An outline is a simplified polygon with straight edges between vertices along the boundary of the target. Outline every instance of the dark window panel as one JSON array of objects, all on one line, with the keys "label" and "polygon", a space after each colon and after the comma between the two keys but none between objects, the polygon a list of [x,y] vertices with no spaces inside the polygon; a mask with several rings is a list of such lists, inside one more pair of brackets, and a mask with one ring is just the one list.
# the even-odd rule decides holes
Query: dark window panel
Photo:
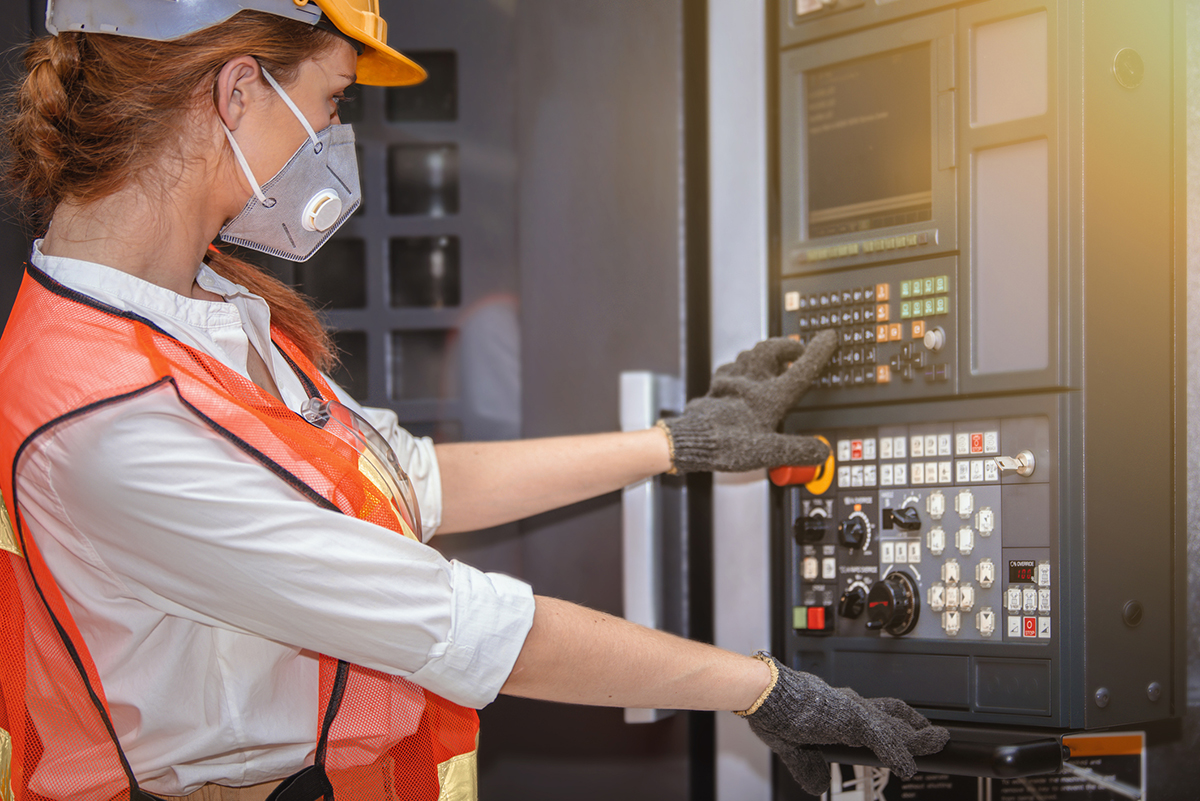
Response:
[{"label": "dark window panel", "polygon": [[457,120],[457,60],[455,51],[408,51],[407,55],[423,67],[428,73],[427,79],[419,84],[402,87],[390,87],[386,89],[386,119],[392,122],[451,121]]},{"label": "dark window panel", "polygon": [[457,145],[440,142],[439,144],[393,145],[388,150],[388,184],[389,213],[395,215],[418,215],[439,217],[457,213],[459,209],[458,156]]},{"label": "dark window panel", "polygon": [[392,333],[391,366],[391,397],[396,400],[408,400],[449,399],[457,396],[456,381],[447,368],[450,363],[447,357],[447,347],[451,332],[443,330],[425,330],[421,331],[398,331]]},{"label": "dark window panel", "polygon": [[401,426],[417,437],[430,437],[436,442],[457,442],[463,440],[462,427],[460,422],[452,420],[443,420],[441,421],[402,422]]},{"label": "dark window panel", "polygon": [[364,239],[346,237],[330,239],[308,262],[296,263],[294,267],[294,277],[299,290],[313,299],[320,308],[364,308],[367,302],[366,281],[366,252]]},{"label": "dark window panel", "polygon": [[436,308],[459,306],[461,299],[460,257],[459,238],[454,236],[392,238],[389,242],[391,306],[396,307],[423,307]]}]

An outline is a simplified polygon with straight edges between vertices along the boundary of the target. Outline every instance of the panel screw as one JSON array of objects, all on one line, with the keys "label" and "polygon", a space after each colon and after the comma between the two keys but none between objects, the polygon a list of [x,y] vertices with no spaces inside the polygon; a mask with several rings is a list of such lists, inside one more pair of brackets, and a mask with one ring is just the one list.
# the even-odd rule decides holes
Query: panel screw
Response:
[{"label": "panel screw", "polygon": [[1102,709],[1108,706],[1110,699],[1109,691],[1103,687],[1096,690],[1094,697],[1097,706]]},{"label": "panel screw", "polygon": [[1143,619],[1143,608],[1140,602],[1133,600],[1126,603],[1123,609],[1122,617],[1126,625],[1132,628],[1137,627]]},{"label": "panel screw", "polygon": [[1150,701],[1156,702],[1161,698],[1162,692],[1162,685],[1158,682],[1151,682],[1147,688],[1147,695]]}]

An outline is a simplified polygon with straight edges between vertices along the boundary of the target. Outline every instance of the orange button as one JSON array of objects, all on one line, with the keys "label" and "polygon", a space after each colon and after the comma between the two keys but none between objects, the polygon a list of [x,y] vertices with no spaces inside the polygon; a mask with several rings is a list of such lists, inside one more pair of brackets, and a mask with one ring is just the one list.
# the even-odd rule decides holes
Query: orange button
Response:
[{"label": "orange button", "polygon": [[889,304],[885,303],[878,303],[876,311],[876,321],[885,322],[889,320]]},{"label": "orange button", "polygon": [[824,630],[825,626],[825,608],[821,606],[808,607],[807,613],[808,619],[808,630]]},{"label": "orange button", "polygon": [[797,342],[801,341],[801,337],[800,334],[790,334],[788,337],[790,340],[797,341]]},{"label": "orange button", "polygon": [[890,365],[878,365],[876,368],[876,384],[883,384],[890,383]]},{"label": "orange button", "polygon": [[784,466],[773,468],[769,474],[772,482],[777,486],[802,485],[813,481],[821,471],[822,465],[816,466]]},{"label": "orange button", "polygon": [[879,343],[885,343],[889,341],[889,327],[886,325],[879,325],[877,328],[876,341]]},{"label": "orange button", "polygon": [[889,325],[889,341],[900,341],[903,337],[903,323],[897,323]]},{"label": "orange button", "polygon": [[876,285],[875,298],[879,301],[885,301],[889,300],[889,283],[881,283]]},{"label": "orange button", "polygon": [[925,322],[922,320],[915,320],[912,324],[912,339],[922,339],[925,334]]}]

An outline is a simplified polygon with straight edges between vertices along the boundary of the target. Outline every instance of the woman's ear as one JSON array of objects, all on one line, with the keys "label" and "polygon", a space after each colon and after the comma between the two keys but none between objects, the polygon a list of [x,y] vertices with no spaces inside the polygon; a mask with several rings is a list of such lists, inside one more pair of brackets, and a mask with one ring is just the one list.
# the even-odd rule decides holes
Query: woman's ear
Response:
[{"label": "woman's ear", "polygon": [[219,116],[229,130],[233,131],[237,129],[252,103],[260,97],[263,87],[263,81],[261,77],[261,67],[256,59],[248,55],[232,59],[223,66],[217,76],[215,95],[216,108]]}]

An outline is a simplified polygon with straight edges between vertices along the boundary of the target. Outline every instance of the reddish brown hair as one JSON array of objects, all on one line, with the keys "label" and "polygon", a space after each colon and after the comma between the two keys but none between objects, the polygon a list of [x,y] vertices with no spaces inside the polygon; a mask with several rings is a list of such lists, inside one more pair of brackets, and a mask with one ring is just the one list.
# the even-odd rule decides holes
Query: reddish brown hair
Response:
[{"label": "reddish brown hair", "polygon": [[[239,56],[251,54],[284,85],[292,83],[301,64],[336,44],[336,37],[310,25],[259,12],[245,11],[220,24],[174,41],[160,42],[113,35],[66,32],[34,41],[23,56],[26,75],[11,99],[4,126],[9,148],[6,174],[32,225],[41,230],[61,202],[87,203],[109,196],[136,180],[151,189],[165,150],[178,144],[180,129],[188,112],[213,98],[204,88],[213,86],[222,65]],[[335,361],[332,343],[313,310],[296,291],[249,263],[211,248],[205,261],[220,274],[264,297],[272,309],[272,319],[316,365],[327,370]]]}]

